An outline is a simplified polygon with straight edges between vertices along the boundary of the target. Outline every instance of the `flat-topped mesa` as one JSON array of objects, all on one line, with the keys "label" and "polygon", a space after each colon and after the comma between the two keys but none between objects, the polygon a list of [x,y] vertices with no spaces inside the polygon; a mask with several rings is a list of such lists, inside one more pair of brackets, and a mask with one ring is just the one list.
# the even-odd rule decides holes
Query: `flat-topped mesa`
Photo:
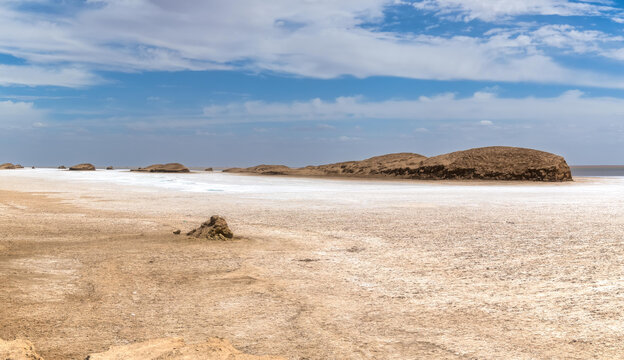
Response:
[{"label": "flat-topped mesa", "polygon": [[0,170],[4,170],[15,169],[17,168],[14,164],[10,163],[3,163],[5,164],[0,164]]},{"label": "flat-topped mesa", "polygon": [[179,163],[168,163],[166,164],[156,164],[143,168],[133,169],[130,171],[145,172],[169,173],[187,173],[191,171],[183,165]]},{"label": "flat-topped mesa", "polygon": [[564,158],[554,154],[536,150],[523,148],[500,146],[477,148],[440,155],[426,159],[420,165],[412,174],[412,178],[419,179],[468,179],[501,180],[555,181],[571,181],[572,177],[570,169]]},{"label": "flat-topped mesa", "polygon": [[95,171],[95,166],[91,164],[87,163],[85,163],[81,164],[75,165],[69,168],[70,171]]}]

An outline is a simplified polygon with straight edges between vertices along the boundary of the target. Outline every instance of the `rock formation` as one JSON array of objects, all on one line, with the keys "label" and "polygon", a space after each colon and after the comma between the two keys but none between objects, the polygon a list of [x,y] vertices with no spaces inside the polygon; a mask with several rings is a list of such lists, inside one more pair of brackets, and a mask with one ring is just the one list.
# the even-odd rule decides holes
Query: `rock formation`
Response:
[{"label": "rock formation", "polygon": [[88,163],[85,163],[81,164],[75,165],[69,168],[69,170],[74,171],[94,171],[95,169],[94,165]]},{"label": "rock formation", "polygon": [[26,340],[19,340],[7,341],[0,339],[0,359],[15,360],[44,360],[36,352],[32,343]]},{"label": "rock formation", "polygon": [[428,158],[418,154],[408,153],[402,153],[383,155],[360,161],[353,161],[317,166],[309,166],[302,168],[291,168],[281,165],[263,165],[247,168],[236,168],[224,170],[224,172],[257,174],[266,175],[323,176],[358,177],[387,177],[429,180],[454,179],[512,180],[549,181],[567,181],[572,180],[570,169],[563,157],[542,151],[523,148],[496,146],[455,152]]},{"label": "rock formation", "polygon": [[106,170],[113,170],[114,169],[113,166],[110,166],[106,167]]},{"label": "rock formation", "polygon": [[537,150],[522,148],[497,146],[493,147],[478,148],[441,155],[424,160],[414,172],[410,171],[416,179],[471,179],[504,180],[560,181],[568,181],[572,180],[570,168],[563,157]]},{"label": "rock formation", "polygon": [[203,171],[209,172],[212,172],[213,170],[213,168],[211,167],[207,168]]},{"label": "rock formation", "polygon": [[0,167],[1,170],[12,169],[16,169],[16,166],[10,163],[3,163],[5,164],[1,164]]},{"label": "rock formation", "polygon": [[212,215],[210,220],[205,222],[198,228],[191,231],[187,233],[187,235],[199,238],[206,238],[212,240],[224,240],[233,238],[233,234],[224,218],[218,215]]},{"label": "rock formation", "polygon": [[282,165],[259,165],[254,167],[244,168],[232,168],[223,170],[223,172],[240,173],[252,173],[264,175],[293,175],[295,169]]},{"label": "rock formation", "polygon": [[17,164],[15,166],[16,169],[22,169],[25,167],[21,166],[23,165]]},{"label": "rock formation", "polygon": [[67,168],[63,165],[62,165],[57,168],[59,169],[65,169]]},{"label": "rock formation", "polygon": [[175,173],[187,173],[191,171],[188,168],[181,164],[177,163],[170,163],[166,164],[157,164],[149,166],[144,168],[133,169],[130,171],[147,172],[152,172]]}]

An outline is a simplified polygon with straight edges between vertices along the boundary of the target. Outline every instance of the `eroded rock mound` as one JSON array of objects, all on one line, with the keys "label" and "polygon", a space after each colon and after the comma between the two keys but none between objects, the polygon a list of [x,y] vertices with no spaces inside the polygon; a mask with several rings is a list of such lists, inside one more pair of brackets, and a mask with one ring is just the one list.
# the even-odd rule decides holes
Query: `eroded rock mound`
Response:
[{"label": "eroded rock mound", "polygon": [[204,171],[208,172],[212,172],[213,170],[213,168],[211,167],[207,168],[206,167]]},{"label": "eroded rock mound", "polygon": [[232,168],[223,170],[223,172],[238,173],[252,173],[262,175],[289,175],[294,174],[295,169],[282,165],[266,165],[264,164],[256,166],[247,168]]},{"label": "eroded rock mound", "polygon": [[15,166],[16,169],[22,169],[25,167],[21,166],[23,165],[17,164]]},{"label": "eroded rock mound", "polygon": [[224,339],[212,338],[206,342],[197,344],[186,344],[182,338],[165,338],[149,340],[144,342],[112,347],[107,352],[91,354],[86,358],[90,360],[172,360],[190,360],[194,359],[201,360],[285,360],[281,357],[269,356],[257,356],[243,353],[232,346],[230,342]]},{"label": "eroded rock mound", "polygon": [[62,165],[57,168],[58,169],[65,169],[67,168],[63,165]]},{"label": "eroded rock mound", "polygon": [[572,180],[570,168],[563,157],[545,152],[531,149],[499,146],[478,148],[441,155],[424,160],[419,167],[411,171],[413,178],[424,179],[471,179],[504,180],[558,181],[568,181]]},{"label": "eroded rock mound", "polygon": [[75,165],[69,168],[69,170],[74,171],[95,171],[95,169],[94,165],[88,163],[85,163],[81,164]]},{"label": "eroded rock mound", "polygon": [[0,359],[15,360],[44,360],[36,352],[32,343],[26,340],[19,340],[7,341],[0,339]]},{"label": "eroded rock mound", "polygon": [[238,168],[225,170],[225,172],[271,175],[362,177],[386,177],[431,180],[456,179],[509,180],[550,181],[567,181],[572,180],[570,169],[563,157],[545,152],[531,149],[512,147],[496,146],[490,147],[478,148],[441,155],[430,158],[415,153],[402,153],[383,155],[360,161],[353,161],[317,166],[309,166],[302,168],[291,168],[280,165],[263,165],[247,168]]},{"label": "eroded rock mound", "polygon": [[210,220],[205,222],[198,228],[191,231],[187,233],[187,235],[199,238],[205,238],[213,240],[225,240],[233,238],[233,234],[224,218],[218,215],[212,215]]},{"label": "eroded rock mound", "polygon": [[0,170],[16,169],[16,166],[14,164],[10,163],[5,163],[0,165]]},{"label": "eroded rock mound", "polygon": [[131,171],[146,172],[151,172],[174,173],[187,173],[191,171],[183,165],[179,163],[169,163],[167,164],[155,164],[144,168],[140,168],[131,170]]},{"label": "eroded rock mound", "polygon": [[106,167],[106,170],[114,170],[114,167],[113,166],[110,166]]},{"label": "eroded rock mound", "polygon": [[296,170],[300,175],[351,176],[368,177],[373,176],[388,176],[403,177],[407,174],[402,169],[417,167],[426,157],[422,155],[413,153],[395,153],[370,158],[365,160],[344,162],[317,166],[309,166]]}]

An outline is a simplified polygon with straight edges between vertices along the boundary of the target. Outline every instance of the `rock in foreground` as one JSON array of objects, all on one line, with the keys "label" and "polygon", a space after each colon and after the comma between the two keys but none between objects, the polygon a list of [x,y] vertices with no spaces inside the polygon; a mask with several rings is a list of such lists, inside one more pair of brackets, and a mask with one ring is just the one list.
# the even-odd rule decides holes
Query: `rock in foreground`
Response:
[{"label": "rock in foreground", "polygon": [[15,360],[43,360],[36,352],[32,343],[26,340],[21,340],[5,341],[0,338],[0,359]]},{"label": "rock in foreground", "polygon": [[255,167],[228,169],[224,172],[249,173],[263,175],[326,176],[351,177],[386,177],[428,180],[461,179],[552,181],[567,181],[572,180],[570,169],[564,158],[560,156],[541,151],[523,148],[496,146],[460,151],[428,158],[418,154],[408,153],[389,154],[360,161],[353,161],[317,166],[309,166],[302,168],[291,168],[281,165],[260,165]]},{"label": "rock in foreground", "polygon": [[151,172],[174,173],[187,173],[191,171],[188,168],[181,164],[177,163],[170,163],[166,164],[155,164],[144,168],[140,168],[131,170],[131,171],[146,172]]},{"label": "rock in foreground", "polygon": [[94,165],[88,163],[85,163],[81,164],[75,165],[69,168],[69,170],[74,171],[95,171],[95,169]]},{"label": "rock in foreground", "polygon": [[233,238],[233,233],[229,228],[224,218],[218,215],[212,215],[210,220],[205,222],[198,228],[191,231],[187,233],[187,235],[199,238],[206,238],[212,240],[225,240]]}]

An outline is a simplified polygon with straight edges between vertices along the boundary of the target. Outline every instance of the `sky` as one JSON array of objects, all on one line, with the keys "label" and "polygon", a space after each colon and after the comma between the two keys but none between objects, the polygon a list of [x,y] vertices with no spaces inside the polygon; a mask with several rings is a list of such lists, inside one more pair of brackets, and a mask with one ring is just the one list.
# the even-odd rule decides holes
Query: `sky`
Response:
[{"label": "sky", "polygon": [[624,2],[605,0],[339,0],[182,0],[0,0],[0,161],[47,167],[88,162],[101,166],[142,166],[154,163],[181,162],[189,166],[248,166],[264,163],[298,166],[360,159],[392,152],[413,152],[429,156],[475,147],[501,145],[535,148],[564,156],[570,164],[624,164]]}]

